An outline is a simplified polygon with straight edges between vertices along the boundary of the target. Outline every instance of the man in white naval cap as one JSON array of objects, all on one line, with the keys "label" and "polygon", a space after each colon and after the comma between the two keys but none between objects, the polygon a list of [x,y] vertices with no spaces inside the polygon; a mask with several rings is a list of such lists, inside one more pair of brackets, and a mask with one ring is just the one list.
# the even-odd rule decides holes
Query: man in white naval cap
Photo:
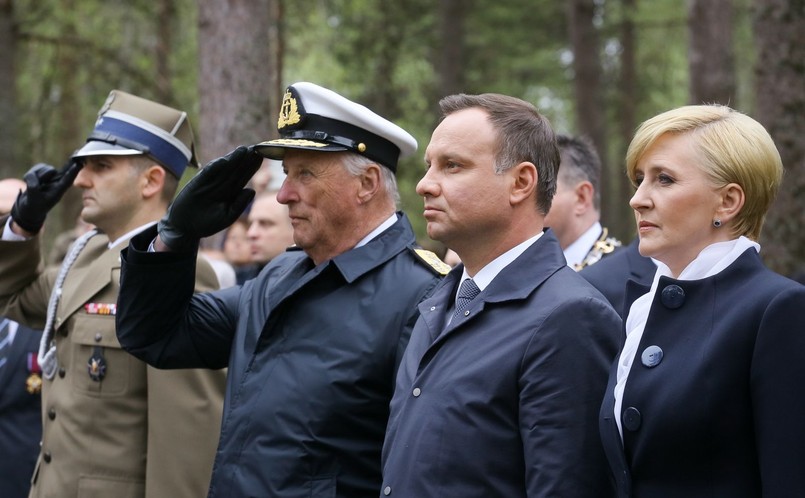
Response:
[{"label": "man in white naval cap", "polygon": [[[237,150],[207,166],[183,190],[157,228],[134,238],[124,254],[117,336],[124,348],[153,365],[165,368],[229,366],[228,388],[220,439],[209,496],[354,497],[376,496],[381,484],[380,455],[396,371],[418,313],[417,306],[449,269],[433,255],[417,248],[408,218],[396,209],[398,195],[394,173],[399,159],[416,151],[416,141],[406,131],[361,105],[312,83],[295,83],[286,90],[278,124],[280,138]],[[295,246],[272,260],[256,278],[238,287],[193,296],[190,290],[198,239],[219,231],[236,218],[255,194],[244,187],[264,156],[282,160],[287,175],[276,197],[290,209]]]},{"label": "man in white naval cap", "polygon": [[[4,228],[0,249],[0,313],[32,326],[45,329],[38,356],[42,371],[43,434],[40,454],[31,482],[30,497],[198,497],[206,491],[210,477],[225,390],[225,372],[208,370],[160,371],[126,353],[116,339],[115,328],[120,268],[119,253],[131,236],[155,224],[165,213],[185,167],[196,164],[191,127],[184,112],[114,89],[109,96],[85,145],[74,154],[62,171],[39,163],[24,176],[28,188],[18,196],[9,217],[0,218]],[[82,189],[81,219],[98,227],[74,242],[60,269],[42,271],[40,231],[47,214],[72,184]],[[201,262],[189,282],[189,291],[217,289],[217,279],[207,263]]]}]

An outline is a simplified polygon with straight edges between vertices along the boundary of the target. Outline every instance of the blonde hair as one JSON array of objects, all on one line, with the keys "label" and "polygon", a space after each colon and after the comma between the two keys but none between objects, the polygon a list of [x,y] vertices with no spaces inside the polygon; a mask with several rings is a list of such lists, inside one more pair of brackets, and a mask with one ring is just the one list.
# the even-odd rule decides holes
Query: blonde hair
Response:
[{"label": "blonde hair", "polygon": [[660,114],[642,123],[631,142],[626,155],[627,174],[631,181],[635,182],[637,164],[647,150],[664,134],[689,134],[701,161],[697,166],[709,177],[714,186],[721,187],[731,183],[737,184],[744,190],[745,204],[734,220],[732,231],[736,237],[743,235],[756,241],[760,234],[766,213],[774,199],[782,179],[783,167],[779,153],[771,137],[762,125],[748,116],[723,105],[693,105],[680,107]]}]

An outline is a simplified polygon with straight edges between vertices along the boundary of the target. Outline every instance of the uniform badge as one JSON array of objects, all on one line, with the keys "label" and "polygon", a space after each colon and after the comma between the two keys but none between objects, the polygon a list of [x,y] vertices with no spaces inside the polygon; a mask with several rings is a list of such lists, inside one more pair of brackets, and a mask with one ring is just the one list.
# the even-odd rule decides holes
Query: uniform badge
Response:
[{"label": "uniform badge", "polygon": [[419,257],[420,260],[425,262],[430,268],[438,274],[443,276],[448,274],[451,270],[451,268],[448,264],[443,262],[435,253],[424,249],[414,249],[415,254]]},{"label": "uniform badge", "polygon": [[300,122],[301,120],[301,116],[298,109],[298,103],[291,91],[287,91],[284,95],[280,110],[278,121],[278,131],[288,126],[291,126]]},{"label": "uniform badge", "polygon": [[91,357],[89,359],[87,363],[88,374],[91,379],[96,382],[100,382],[105,377],[107,366],[100,347],[96,346]]},{"label": "uniform badge", "polygon": [[83,306],[87,314],[96,315],[116,315],[116,303],[87,303]]},{"label": "uniform badge", "polygon": [[32,352],[27,354],[27,367],[30,374],[26,380],[26,390],[31,394],[38,394],[41,392],[42,386],[41,368],[37,359],[37,353]]}]

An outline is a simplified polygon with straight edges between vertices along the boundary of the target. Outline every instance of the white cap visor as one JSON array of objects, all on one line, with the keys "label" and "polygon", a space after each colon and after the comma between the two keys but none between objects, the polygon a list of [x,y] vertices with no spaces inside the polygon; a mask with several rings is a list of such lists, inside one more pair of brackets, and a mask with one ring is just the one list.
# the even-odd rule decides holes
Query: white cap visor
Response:
[{"label": "white cap visor", "polygon": [[74,158],[91,156],[108,155],[126,156],[131,155],[140,155],[144,152],[101,141],[93,140],[87,143],[73,154]]}]

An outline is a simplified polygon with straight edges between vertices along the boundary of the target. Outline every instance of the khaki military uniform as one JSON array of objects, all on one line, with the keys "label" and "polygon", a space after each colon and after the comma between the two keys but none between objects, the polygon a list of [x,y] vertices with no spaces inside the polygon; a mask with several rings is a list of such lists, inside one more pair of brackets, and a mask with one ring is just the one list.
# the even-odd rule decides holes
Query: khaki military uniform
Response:
[{"label": "khaki military uniform", "polygon": [[[114,313],[119,289],[120,264],[119,247],[109,250],[107,236],[99,234],[89,240],[66,276],[54,323],[58,367],[52,380],[45,379],[42,387],[43,427],[42,448],[32,480],[31,498],[57,497],[154,498],[200,497],[206,494],[219,433],[226,374],[223,370],[156,370],[122,350],[116,338]],[[58,270],[42,271],[39,237],[23,242],[0,241],[0,306],[8,316],[36,328],[42,328]],[[201,260],[197,268],[196,291],[217,288],[217,280],[209,264]]]}]

